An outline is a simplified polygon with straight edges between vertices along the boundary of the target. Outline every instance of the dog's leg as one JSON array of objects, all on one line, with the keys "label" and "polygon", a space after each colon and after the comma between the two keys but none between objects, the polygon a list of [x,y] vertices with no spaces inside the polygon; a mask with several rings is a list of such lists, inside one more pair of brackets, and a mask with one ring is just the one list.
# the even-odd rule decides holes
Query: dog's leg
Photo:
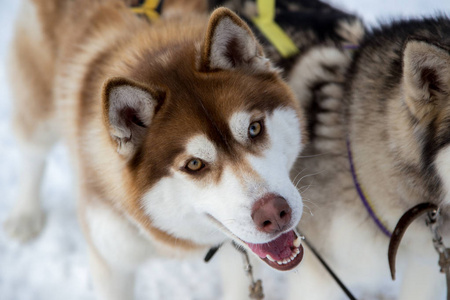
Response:
[{"label": "dog's leg", "polygon": [[[91,220],[88,225],[90,229],[88,238],[90,247],[89,252],[89,261],[93,280],[96,292],[99,298],[103,300],[126,300],[134,298],[134,280],[135,266],[128,264],[128,260],[133,260],[132,253],[127,254],[122,250],[127,247],[127,241],[121,234],[128,228],[118,228],[120,224],[115,222],[114,215],[107,211],[101,211],[101,214],[90,215],[97,220]],[[114,232],[117,232],[116,239],[114,239]],[[112,219],[108,216],[114,216]],[[123,243],[123,245],[118,244]]]},{"label": "dog's leg", "polygon": [[39,234],[45,222],[44,214],[41,208],[39,194],[47,154],[56,140],[58,135],[56,128],[61,128],[61,124],[53,124],[56,120],[55,98],[53,96],[54,60],[50,45],[44,37],[43,28],[38,22],[37,9],[34,3],[28,1],[24,1],[17,27],[17,33],[12,43],[12,47],[9,57],[8,79],[10,80],[14,106],[12,120],[21,155],[21,164],[18,199],[3,227],[8,235],[22,242],[27,241]]},{"label": "dog's leg", "polygon": [[134,271],[115,268],[110,265],[102,258],[98,254],[95,249],[91,249],[89,255],[89,261],[94,284],[99,299],[106,300],[129,300],[134,299],[134,295],[133,291],[134,287]]},{"label": "dog's leg", "polygon": [[95,289],[101,299],[110,300],[128,300],[133,299],[134,283],[135,272],[136,268],[151,256],[156,251],[149,239],[139,231],[139,229],[129,222],[127,218],[114,209],[110,203],[101,201],[93,196],[87,196],[81,192],[81,198],[79,202],[79,212],[80,220],[83,226],[83,230],[90,247],[90,261]]},{"label": "dog's leg", "polygon": [[25,242],[37,236],[41,231],[45,222],[45,215],[41,207],[39,193],[45,165],[45,161],[49,147],[38,147],[34,145],[25,145],[22,146],[22,164],[20,173],[19,194],[18,198],[9,216],[4,224],[4,229],[9,236],[21,242]]},{"label": "dog's leg", "polygon": [[39,234],[44,226],[45,220],[45,216],[41,207],[39,194],[40,190],[40,186],[45,165],[45,161],[49,147],[45,146],[39,146],[22,143],[22,156],[19,189],[19,196],[9,216],[4,224],[4,228],[7,234],[13,238],[21,242],[26,242]]}]

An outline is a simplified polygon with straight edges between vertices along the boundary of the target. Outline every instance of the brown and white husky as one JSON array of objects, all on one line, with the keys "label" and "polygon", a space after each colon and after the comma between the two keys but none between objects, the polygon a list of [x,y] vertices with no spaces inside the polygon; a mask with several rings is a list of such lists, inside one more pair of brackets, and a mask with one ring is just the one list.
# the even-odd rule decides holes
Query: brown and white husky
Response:
[{"label": "brown and white husky", "polygon": [[289,177],[290,170],[305,142],[304,119],[293,94],[266,57],[248,26],[232,12],[224,8],[217,9],[209,16],[195,12],[178,14],[176,9],[152,24],[137,17],[119,0],[29,0],[24,2],[17,26],[11,59],[11,79],[15,100],[14,123],[23,156],[20,197],[3,227],[10,236],[21,241],[28,241],[39,233],[46,219],[37,196],[47,153],[58,138],[63,138],[68,144],[77,174],[79,218],[88,244],[94,282],[101,299],[132,299],[134,268],[145,260],[162,254],[170,256],[205,250],[230,240],[253,252],[272,268],[289,271],[299,264],[303,256],[300,238],[293,230],[302,216],[302,199]]}]

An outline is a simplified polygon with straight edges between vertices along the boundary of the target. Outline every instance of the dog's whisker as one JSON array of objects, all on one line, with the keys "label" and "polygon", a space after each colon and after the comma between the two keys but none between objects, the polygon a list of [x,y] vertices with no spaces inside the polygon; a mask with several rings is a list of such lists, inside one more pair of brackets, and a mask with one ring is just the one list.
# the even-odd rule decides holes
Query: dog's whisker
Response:
[{"label": "dog's whisker", "polygon": [[296,184],[298,185],[299,182],[305,178],[313,176],[315,176],[324,172],[325,171],[321,171],[314,173],[306,175],[305,175],[299,179],[298,183]]},{"label": "dog's whisker", "polygon": [[306,186],[303,186],[299,188],[298,189],[300,193],[304,193],[312,186],[314,186],[312,183]]},{"label": "dog's whisker", "polygon": [[[300,193],[305,192],[300,190],[301,188],[299,190],[298,186],[298,183],[299,185],[301,178],[296,184],[295,186],[299,191]],[[312,184],[311,182],[308,186],[308,187],[312,185]]]},{"label": "dog's whisker", "polygon": [[303,202],[311,203],[311,204],[315,205],[315,207],[319,208],[319,205],[316,203],[306,198],[303,198]]},{"label": "dog's whisker", "polygon": [[[302,179],[303,178],[306,176],[309,176],[307,175],[306,175],[302,177],[295,182],[295,187],[297,188],[298,185]],[[300,171],[300,173],[298,175],[302,173]],[[303,170],[302,171],[303,173]]]},{"label": "dog's whisker", "polygon": [[[311,209],[306,205],[304,203],[304,207],[308,209],[309,210],[309,214],[312,216],[314,216],[314,214],[313,214]],[[305,212],[306,211],[303,211],[303,215]]]},{"label": "dog's whisker", "polygon": [[303,156],[301,155],[297,156],[297,160],[299,158],[310,158],[322,156],[330,154],[332,152],[324,152],[326,153],[322,153],[311,155],[307,155]]},{"label": "dog's whisker", "polygon": [[223,226],[222,228],[214,228],[207,234],[210,236],[212,236],[216,234],[217,233],[223,233],[223,230],[227,229]]},{"label": "dog's whisker", "polygon": [[224,219],[223,224],[229,224],[237,221],[235,220],[237,219],[227,219],[229,220],[225,220]]},{"label": "dog's whisker", "polygon": [[305,167],[304,169],[303,169],[296,175],[292,181],[292,182],[296,182],[295,181],[299,175],[303,173],[306,169]]}]

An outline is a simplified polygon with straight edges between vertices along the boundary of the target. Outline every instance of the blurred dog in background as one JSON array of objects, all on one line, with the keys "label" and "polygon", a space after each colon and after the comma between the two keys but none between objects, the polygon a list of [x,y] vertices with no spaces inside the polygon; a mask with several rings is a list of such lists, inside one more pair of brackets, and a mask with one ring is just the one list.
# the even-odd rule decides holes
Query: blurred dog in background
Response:
[{"label": "blurred dog in background", "polygon": [[[310,92],[316,97],[300,99],[303,107],[307,112],[310,143],[295,166],[296,173],[317,174],[303,179],[302,185],[311,186],[302,192],[305,199],[311,199],[311,215],[306,214],[298,226],[341,279],[359,299],[444,299],[445,287],[445,276],[439,273],[438,256],[433,248],[432,237],[425,223],[425,217],[414,223],[403,239],[398,255],[398,269],[395,283],[391,280],[387,256],[389,239],[397,222],[404,212],[418,203],[430,202],[440,206],[443,225],[440,229],[445,241],[449,239],[449,174],[450,162],[448,142],[450,135],[448,131],[450,83],[450,19],[442,17],[394,22],[369,33],[356,50],[350,66],[344,74],[344,86],[328,81]],[[316,259],[307,255],[297,277],[292,278],[291,291],[294,296],[300,294],[307,299],[346,299],[344,294]]]}]

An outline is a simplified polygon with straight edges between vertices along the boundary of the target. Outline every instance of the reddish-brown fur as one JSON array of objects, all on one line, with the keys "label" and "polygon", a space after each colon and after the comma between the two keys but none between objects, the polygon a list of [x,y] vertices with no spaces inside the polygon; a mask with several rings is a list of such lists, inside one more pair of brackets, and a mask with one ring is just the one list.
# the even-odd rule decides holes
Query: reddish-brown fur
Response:
[{"label": "reddish-brown fur", "polygon": [[[219,159],[238,168],[246,168],[241,156],[244,151],[257,153],[263,149],[267,141],[263,135],[255,140],[251,148],[242,146],[235,142],[228,126],[228,121],[234,111],[266,112],[282,106],[297,107],[293,95],[278,75],[272,72],[256,74],[244,70],[238,71],[208,70],[208,57],[211,29],[207,30],[208,19],[206,15],[194,13],[167,18],[150,25],[144,20],[137,17],[119,0],[95,0],[62,1],[34,0],[40,28],[34,29],[42,33],[42,40],[19,32],[28,25],[27,20],[20,20],[15,43],[14,63],[21,71],[13,77],[16,82],[23,82],[24,77],[31,78],[29,90],[36,95],[34,105],[27,96],[20,93],[18,85],[18,102],[15,119],[20,120],[18,128],[25,140],[37,134],[39,124],[50,122],[66,137],[79,169],[81,192],[81,216],[83,220],[83,207],[99,198],[119,211],[122,209],[148,231],[152,237],[164,244],[188,249],[197,247],[190,241],[177,239],[155,227],[144,213],[140,201],[142,195],[161,178],[169,174],[175,162],[179,163],[187,139],[199,133],[205,134],[219,148]],[[144,141],[131,158],[126,159],[117,154],[115,141],[108,132],[109,125],[106,115],[108,107],[108,91],[113,86],[104,84],[116,77],[123,78],[134,85],[161,96],[161,101]],[[223,165],[213,170],[205,170],[205,174],[215,180],[219,180]],[[210,23],[212,27],[222,15],[218,13]],[[33,109],[23,109],[32,105]]]}]

